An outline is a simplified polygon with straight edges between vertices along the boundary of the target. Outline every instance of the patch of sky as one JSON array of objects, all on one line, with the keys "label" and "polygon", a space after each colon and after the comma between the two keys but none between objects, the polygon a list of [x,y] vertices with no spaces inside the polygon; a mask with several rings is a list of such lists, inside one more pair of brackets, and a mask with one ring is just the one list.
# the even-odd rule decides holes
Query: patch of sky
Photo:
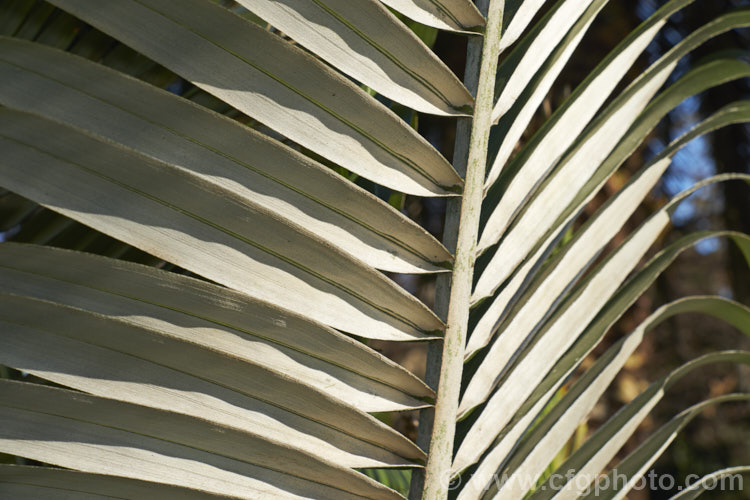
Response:
[{"label": "patch of sky", "polygon": [[[705,137],[699,137],[686,145],[674,156],[673,161],[665,175],[663,188],[667,195],[673,196],[689,188],[697,182],[716,174],[716,165],[712,157],[711,148]],[[709,201],[714,201],[716,190],[709,187],[698,191],[679,206],[673,215],[673,223],[678,226],[682,226],[690,222],[695,218],[704,215],[702,208],[710,205]],[[695,125],[700,107],[700,98],[693,96],[684,101],[671,113],[672,125],[669,137],[673,140],[681,136]]]},{"label": "patch of sky", "polygon": [[182,95],[184,92],[186,87],[186,83],[183,79],[178,77],[171,83],[166,87],[167,91],[177,95]]},{"label": "patch of sky", "polygon": [[[686,144],[673,158],[672,163],[663,177],[661,185],[655,188],[655,194],[663,193],[670,198],[691,187],[698,182],[716,174],[717,170],[709,142],[705,137],[700,137]],[[685,226],[722,209],[723,205],[720,190],[713,186],[708,186],[699,190],[680,203],[671,217],[673,224],[677,227]],[[685,100],[670,113],[670,121],[669,140],[674,140],[693,128],[700,118],[700,96],[695,96]],[[648,141],[643,161],[649,161],[666,147],[666,142],[657,136]],[[719,242],[711,238],[696,245],[696,251],[703,255],[713,253],[720,248]]]},{"label": "patch of sky", "polygon": [[3,232],[0,232],[0,243],[7,241],[20,232],[21,228],[21,224],[19,224]]},{"label": "patch of sky", "polygon": [[730,287],[726,286],[722,286],[718,291],[717,293],[718,295],[727,299],[735,299],[733,291]]},{"label": "patch of sky", "polygon": [[640,20],[644,20],[651,16],[657,10],[658,6],[655,1],[651,0],[643,0],[638,2],[636,8],[636,14]]},{"label": "patch of sky", "polygon": [[717,238],[711,238],[698,242],[695,246],[695,251],[701,255],[708,255],[713,253],[719,251],[721,247],[721,241]]}]

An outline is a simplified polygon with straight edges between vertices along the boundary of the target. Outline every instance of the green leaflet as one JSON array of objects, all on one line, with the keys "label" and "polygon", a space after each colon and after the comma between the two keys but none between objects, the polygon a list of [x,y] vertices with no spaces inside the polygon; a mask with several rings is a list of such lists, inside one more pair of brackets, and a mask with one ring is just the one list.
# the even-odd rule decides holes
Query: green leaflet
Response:
[{"label": "green leaflet", "polygon": [[[486,185],[489,209],[495,205],[509,178],[516,175],[522,164],[521,160],[534,153],[535,149],[545,143],[557,155],[561,155],[584,128],[631,66],[671,15],[695,0],[671,0],[626,37],[588,76],[534,136],[518,157],[507,166],[501,186],[495,184],[521,135],[567,61],[595,15],[603,4],[598,1],[593,3],[546,60],[517,101],[500,121],[491,138],[492,164]],[[549,158],[537,154],[534,161],[540,160],[544,162],[543,166],[550,167],[560,156]],[[523,57],[523,49],[509,55],[509,65]],[[534,28],[528,35],[529,40],[542,26]],[[505,105],[496,110],[496,118],[500,111]],[[531,2],[523,2],[524,7]]]},{"label": "green leaflet", "polygon": [[[493,365],[491,357],[484,358],[482,366],[486,373],[489,369],[490,377],[480,370],[475,374],[463,397],[461,408],[464,417],[473,407],[482,402],[482,395],[489,395],[495,381],[499,381],[499,387],[482,408],[479,418],[473,424],[459,449],[454,466],[454,474],[459,472],[476,460],[508,423],[515,411],[532,392],[537,384],[542,382],[546,373],[572,344],[596,314],[617,291],[618,287],[659,235],[669,225],[669,215],[684,198],[702,185],[718,180],[710,179],[676,197],[667,205],[642,224],[623,244],[585,278],[567,297],[563,304],[547,322],[530,347],[525,348],[518,360],[504,370]],[[750,255],[750,237],[740,233],[726,232],[697,233],[670,246],[655,257],[651,266],[637,274],[637,286],[642,286],[644,282],[650,284],[666,265],[671,262],[682,249],[703,238],[724,234],[730,235],[746,255]],[[744,176],[719,176],[719,178],[744,178]],[[499,405],[503,405],[504,413],[497,410]]]},{"label": "green leaflet", "polygon": [[198,176],[210,183],[231,191],[244,202],[270,211],[293,224],[301,226],[371,266],[395,272],[426,272],[443,270],[453,257],[423,229],[375,197],[335,174],[329,169],[264,135],[163,91],[95,64],[39,45],[8,38],[0,38],[0,103],[8,107],[36,114],[83,129]]},{"label": "green leaflet", "polygon": [[[461,180],[443,157],[423,138],[358,87],[304,52],[265,30],[217,5],[200,0],[186,0],[178,4],[168,0],[113,0],[91,10],[89,0],[52,0],[53,4],[75,15],[122,41],[241,111],[272,127],[303,146],[350,170],[396,190],[417,195],[446,195],[460,191]],[[173,47],[191,47],[191,51],[173,50]]]},{"label": "green leaflet", "polygon": [[0,495],[9,498],[46,498],[54,500],[68,498],[74,491],[78,498],[89,500],[118,497],[135,498],[146,500],[217,500],[229,498],[222,495],[217,495],[177,486],[104,475],[55,468],[7,465],[0,465]]},{"label": "green leaflet", "polygon": [[241,4],[346,74],[391,99],[421,112],[444,115],[460,115],[471,111],[474,99],[451,71],[415,35],[376,0],[361,0],[355,3],[348,0],[286,0],[279,2],[264,0],[239,0]]},{"label": "green leaflet", "polygon": [[[281,220],[261,207],[249,205],[224,188],[208,183],[199,177],[68,127],[31,115],[4,109],[0,131],[5,154],[0,161],[0,182],[22,195],[133,246],[223,284],[358,335],[393,339],[423,338],[442,328],[441,322],[424,305],[384,276],[297,226]],[[15,166],[22,160],[27,167],[22,173]],[[352,271],[358,268],[363,274],[358,277]]]},{"label": "green leaflet", "polygon": [[[750,337],[750,307],[719,297],[705,297],[697,296],[684,298],[661,307],[645,320],[632,332],[605,352],[565,394],[562,398],[534,429],[526,435],[508,463],[497,473],[512,474],[525,478],[537,478],[548,465],[549,450],[559,450],[590,411],[630,356],[638,346],[647,332],[674,315],[688,313],[701,313],[716,317],[732,325]],[[580,361],[593,347],[584,341],[587,332],[569,353]],[[567,365],[567,354],[549,375],[565,370],[566,377],[573,365]],[[603,332],[599,331],[597,340],[601,339]],[[543,382],[540,386],[549,386]]]},{"label": "green leaflet", "polygon": [[[534,225],[515,224],[494,254],[505,256],[506,262],[514,260],[514,256],[526,255],[526,261],[515,273],[512,279],[492,300],[488,309],[482,312],[467,346],[467,359],[486,345],[511,311],[514,301],[509,299],[523,291],[521,284],[528,288],[535,288],[529,284],[531,280],[539,286],[542,276],[533,277],[530,270],[541,265],[542,258],[549,250],[550,242],[557,240],[559,232],[568,225],[614,172],[646,137],[663,116],[683,100],[709,87],[749,75],[750,65],[736,59],[735,55],[719,55],[686,75],[656,98],[641,115],[617,147],[599,167],[570,204],[562,210],[555,223],[547,224],[541,219]],[[750,120],[750,108],[741,102],[726,107],[668,146],[652,163],[671,157],[693,139],[714,129],[736,123]],[[597,254],[606,242],[602,241],[594,247],[586,245],[580,254],[584,263]],[[548,208],[547,214],[556,213],[560,207]],[[571,268],[571,275],[578,274],[583,269]],[[549,263],[548,272],[555,264]],[[565,286],[570,279],[562,281]],[[552,262],[558,262],[560,257]]]},{"label": "green leaflet", "polygon": [[[708,40],[728,30],[750,24],[750,9],[741,9],[719,17],[708,23],[681,42],[654,64],[613,101],[611,105],[592,122],[581,136],[571,135],[570,127],[558,131],[561,135],[574,139],[570,148],[554,171],[554,181],[545,184],[542,190],[537,190],[548,171],[565,148],[560,148],[556,154],[544,147],[534,149],[534,155],[542,155],[536,159],[529,156],[520,155],[518,160],[527,165],[523,170],[523,175],[515,177],[497,205],[493,206],[480,240],[479,248],[486,248],[498,241],[514,218],[529,200],[532,207],[524,211],[518,226],[525,231],[533,231],[538,224],[527,221],[537,221],[540,212],[549,217],[549,211],[559,207],[566,207],[595,172],[600,163],[605,161],[664,82],[682,57]],[[485,268],[476,285],[473,297],[474,302],[490,296],[523,258],[516,255],[495,254]],[[553,139],[544,144],[550,147],[558,147],[561,143]]]},{"label": "green leaflet", "polygon": [[717,483],[725,478],[730,477],[730,486],[737,485],[736,479],[738,475],[747,474],[750,470],[750,466],[740,466],[723,469],[707,475],[691,484],[688,488],[673,496],[671,500],[693,500],[701,496],[704,491],[714,489]]},{"label": "green leaflet", "polygon": [[470,0],[382,0],[384,4],[402,13],[408,17],[423,24],[446,30],[466,32],[473,32],[485,25],[485,19]]},{"label": "green leaflet", "polygon": [[279,445],[271,440],[247,435],[236,430],[196,418],[60,389],[25,383],[0,381],[0,448],[10,453],[65,467],[204,490],[210,493],[231,496],[248,496],[277,495],[283,499],[304,493],[331,498],[401,498],[395,492],[356,472]]},{"label": "green leaflet", "polygon": [[[616,453],[618,443],[621,447],[645,416],[643,410],[654,405],[673,382],[672,376],[678,378],[683,374],[679,371],[686,372],[701,365],[719,362],[750,364],[750,353],[743,351],[729,351],[704,356],[688,363],[668,376],[664,382],[657,382],[619,412],[603,428],[600,436],[598,432],[589,440],[594,444],[609,433],[617,438],[609,438],[605,453],[600,452],[580,470],[592,471],[601,465],[607,455],[612,455],[607,461]],[[616,491],[610,481],[610,488],[601,487],[596,497],[590,493],[583,498],[619,499],[624,497],[632,486],[648,469],[684,426],[704,409],[718,403],[750,401],[750,394],[731,394],[702,402],[682,412],[651,436],[632,453],[616,466],[617,472],[628,478],[628,483],[622,490]],[[568,492],[562,492],[553,498],[579,498],[579,495]],[[575,467],[582,459],[574,454],[571,458],[570,466]],[[661,389],[654,394],[656,388]],[[615,427],[620,428],[612,432]],[[629,416],[630,420],[624,422]]]},{"label": "green leaflet", "polygon": [[[728,106],[703,122],[674,142],[630,180],[627,186],[605,204],[593,219],[589,221],[565,247],[563,251],[554,256],[542,272],[534,277],[526,295],[511,312],[501,328],[504,333],[490,348],[481,366],[496,378],[506,370],[512,357],[530,336],[544,325],[544,320],[553,312],[565,293],[632,213],[655,184],[671,162],[670,157],[692,139],[716,128],[745,121],[750,117],[750,104],[743,102]],[[478,350],[473,346],[481,346],[489,340],[489,333],[499,326],[495,318],[503,319],[502,303],[497,300],[485,313],[475,329],[478,334],[477,340],[470,340],[468,354]],[[469,387],[490,387],[492,378],[479,377],[471,381]],[[686,196],[704,184],[702,183],[676,197],[669,206],[674,206]],[[476,397],[468,388],[465,398]],[[627,266],[636,265],[637,258]],[[662,215],[667,215],[667,209],[663,209]],[[500,294],[497,299],[503,299],[504,295]],[[713,182],[724,177],[706,181]],[[619,274],[621,280],[625,275]]]}]

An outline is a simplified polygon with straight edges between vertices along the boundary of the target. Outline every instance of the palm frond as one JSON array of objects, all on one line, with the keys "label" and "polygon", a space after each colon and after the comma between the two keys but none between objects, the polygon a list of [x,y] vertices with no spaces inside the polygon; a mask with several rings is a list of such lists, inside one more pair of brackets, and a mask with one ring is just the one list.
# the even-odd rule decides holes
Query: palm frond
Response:
[{"label": "palm frond", "polygon": [[[664,89],[678,66],[716,36],[750,25],[750,8],[724,12],[673,46],[628,84],[627,73],[669,22],[695,1],[670,0],[622,40],[535,132],[528,126],[608,0],[464,0],[182,0],[7,0],[0,8],[0,233],[18,242],[0,243],[0,363],[25,373],[34,383],[0,380],[0,451],[50,466],[0,465],[0,496],[66,498],[400,498],[410,482],[412,498],[447,498],[450,478],[465,477],[457,498],[589,498],[589,486],[673,385],[691,371],[713,363],[750,364],[750,352],[729,350],[705,354],[662,376],[593,433],[555,472],[569,478],[564,489],[544,478],[553,457],[593,409],[648,331],[674,315],[697,312],[716,317],[750,336],[750,308],[719,296],[690,296],[662,306],[584,369],[583,363],[619,318],[684,251],[709,238],[726,237],[750,261],[750,236],[730,230],[699,231],[657,250],[679,204],[701,188],[724,182],[750,182],[750,174],[721,174],[699,182],[671,198],[608,253],[606,248],[650,194],[684,146],[717,129],[750,121],[750,103],[741,100],[722,108],[664,147],[579,227],[575,224],[585,207],[671,111],[706,90],[750,76],[745,51],[725,51],[706,56]],[[750,401],[748,394],[730,394],[699,403],[679,413],[616,466],[627,482],[596,491],[607,498],[623,498],[691,419],[710,405]],[[359,176],[402,196],[446,197],[450,200],[442,244],[402,213],[352,181]],[[465,83],[398,17],[402,16],[469,40]],[[432,341],[426,383],[361,340]],[[459,120],[453,166],[407,119],[419,112]],[[435,312],[384,273],[438,274]],[[423,410],[419,446],[372,414]],[[713,479],[747,470],[736,466],[708,476],[674,498],[697,498]],[[581,375],[562,395],[560,389],[575,371]]]}]

